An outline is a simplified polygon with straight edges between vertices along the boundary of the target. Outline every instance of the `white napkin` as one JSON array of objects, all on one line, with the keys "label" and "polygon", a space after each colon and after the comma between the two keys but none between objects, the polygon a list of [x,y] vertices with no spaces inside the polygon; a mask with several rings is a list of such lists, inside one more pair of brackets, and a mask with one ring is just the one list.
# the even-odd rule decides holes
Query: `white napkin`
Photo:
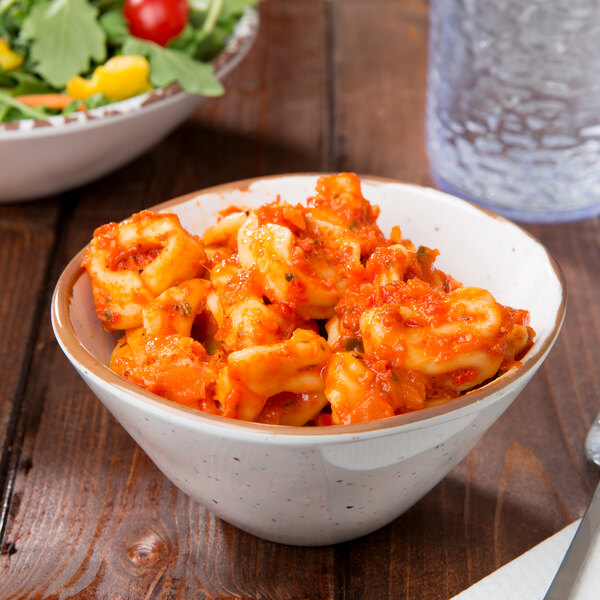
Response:
[{"label": "white napkin", "polygon": [[[514,560],[499,569],[456,596],[451,600],[542,600],[551,583],[580,522],[577,520]],[[600,540],[597,539],[589,555],[572,597],[577,600],[590,600],[600,598]]]}]

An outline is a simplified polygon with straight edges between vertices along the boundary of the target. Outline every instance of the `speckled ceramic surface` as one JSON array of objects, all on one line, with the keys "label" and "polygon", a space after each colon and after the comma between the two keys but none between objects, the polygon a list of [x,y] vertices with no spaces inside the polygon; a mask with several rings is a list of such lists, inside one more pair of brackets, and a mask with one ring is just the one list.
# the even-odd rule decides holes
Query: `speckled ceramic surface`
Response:
[{"label": "speckled ceramic surface", "polygon": [[[558,335],[565,312],[565,289],[562,274],[543,246],[515,225],[439,191],[382,180],[367,179],[362,187],[366,198],[381,207],[380,225],[388,235],[392,225],[399,224],[406,238],[441,250],[438,266],[463,282],[488,288],[501,303],[530,310],[532,327],[537,331],[536,343],[519,368],[451,403],[367,424],[319,428],[299,428],[245,423],[208,415],[182,407],[136,388],[106,368],[115,337],[103,331],[94,311],[89,280],[80,267],[81,253],[71,261],[57,284],[52,305],[53,327],[61,347],[87,384],[160,469],[181,490],[225,520],[253,534],[277,542],[299,545],[331,544],[362,536],[392,521],[422,497],[450,471],[519,394],[541,364]],[[252,180],[226,185],[160,205],[160,209],[177,213],[186,227],[198,234],[214,221],[216,212],[229,204],[253,206],[279,195],[293,203],[305,200],[315,187],[316,175],[294,175]]]},{"label": "speckled ceramic surface", "polygon": [[[145,152],[187,118],[203,101],[202,97],[182,92],[177,84],[100,108],[65,116],[55,116],[42,121],[24,120],[12,123],[0,124],[0,202],[29,200],[61,192],[93,180],[115,169]],[[235,32],[225,48],[213,61],[217,76],[220,80],[237,65],[248,52],[257,34],[259,21],[257,11],[249,10],[239,22]]]}]

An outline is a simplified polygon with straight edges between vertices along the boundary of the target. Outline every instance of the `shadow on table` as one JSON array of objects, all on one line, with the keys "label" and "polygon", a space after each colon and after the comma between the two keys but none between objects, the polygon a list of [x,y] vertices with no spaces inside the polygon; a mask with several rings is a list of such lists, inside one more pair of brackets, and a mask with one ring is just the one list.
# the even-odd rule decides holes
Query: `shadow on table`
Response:
[{"label": "shadow on table", "polygon": [[[519,501],[517,497],[503,497],[500,503],[495,495],[473,486],[468,488],[460,473],[451,474],[412,508],[389,525],[372,534],[336,547],[336,560],[339,572],[345,573],[343,585],[348,598],[359,598],[368,593],[375,597],[385,597],[386,589],[407,589],[407,598],[412,598],[411,589],[429,599],[450,598],[551,535],[567,523],[553,525],[537,516],[546,513]],[[380,589],[373,589],[372,581],[377,581],[377,573],[382,573]],[[362,584],[369,581],[369,590],[362,589]],[[476,572],[470,565],[478,565]]]}]

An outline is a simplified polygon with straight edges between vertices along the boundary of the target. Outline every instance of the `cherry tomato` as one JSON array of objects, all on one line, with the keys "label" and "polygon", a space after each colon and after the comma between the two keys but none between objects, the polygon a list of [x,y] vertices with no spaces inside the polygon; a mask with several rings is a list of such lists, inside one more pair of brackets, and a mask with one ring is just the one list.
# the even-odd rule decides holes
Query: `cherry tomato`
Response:
[{"label": "cherry tomato", "polygon": [[162,46],[166,45],[168,41],[180,34],[187,24],[189,8],[186,0],[126,0],[123,10],[124,17],[129,21],[129,31],[133,36],[154,42]]}]

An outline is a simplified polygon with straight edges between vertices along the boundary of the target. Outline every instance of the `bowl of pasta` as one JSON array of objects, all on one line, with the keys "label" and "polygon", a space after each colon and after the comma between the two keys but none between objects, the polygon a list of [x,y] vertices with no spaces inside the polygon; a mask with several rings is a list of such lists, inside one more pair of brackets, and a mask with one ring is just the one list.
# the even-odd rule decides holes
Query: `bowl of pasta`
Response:
[{"label": "bowl of pasta", "polygon": [[433,488],[466,454],[523,389],[545,359],[561,329],[566,303],[565,283],[559,267],[540,243],[509,221],[442,192],[394,181],[342,173],[274,176],[226,184],[182,197],[97,229],[91,242],[68,264],[56,286],[52,304],[52,324],[60,347],[91,389],[165,475],[185,493],[229,523],[274,542],[299,545],[329,545],[362,536],[391,522]]}]

